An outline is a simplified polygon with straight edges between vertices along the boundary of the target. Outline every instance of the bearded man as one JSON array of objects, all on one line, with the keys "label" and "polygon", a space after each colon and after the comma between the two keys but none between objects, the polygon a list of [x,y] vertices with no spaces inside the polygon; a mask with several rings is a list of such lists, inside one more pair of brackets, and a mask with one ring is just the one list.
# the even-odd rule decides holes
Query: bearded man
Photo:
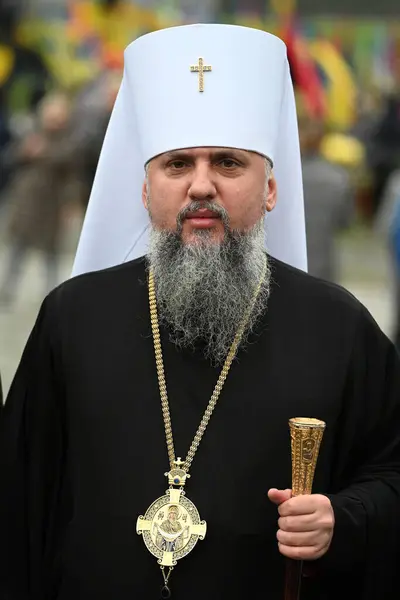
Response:
[{"label": "bearded man", "polygon": [[[107,133],[71,279],[46,297],[5,404],[0,428],[0,597],[10,600],[148,600],[172,597],[177,600],[238,600],[251,596],[282,600],[286,559],[304,562],[302,599],[382,600],[391,598],[397,557],[400,514],[400,367],[397,352],[362,305],[345,290],[307,275],[300,156],[293,89],[283,42],[265,32],[233,26],[200,25],[167,29],[138,38],[126,51],[125,75]],[[312,417],[327,423],[311,495],[292,496],[288,421],[293,417]],[[178,524],[189,533],[179,548],[157,546],[157,529],[173,506],[179,508]]]}]

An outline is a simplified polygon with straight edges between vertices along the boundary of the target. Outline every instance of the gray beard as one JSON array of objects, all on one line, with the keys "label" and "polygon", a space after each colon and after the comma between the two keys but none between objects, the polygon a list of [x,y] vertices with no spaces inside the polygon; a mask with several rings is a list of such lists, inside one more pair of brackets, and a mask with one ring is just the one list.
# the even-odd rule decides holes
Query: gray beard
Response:
[{"label": "gray beard", "polygon": [[[149,252],[147,258],[149,267],[154,271],[158,312],[160,323],[166,326],[172,342],[179,348],[195,349],[201,347],[205,356],[215,366],[223,364],[245,314],[253,301],[255,292],[262,276],[267,258],[264,248],[264,227],[262,218],[251,231],[243,232],[232,231],[225,227],[225,238],[221,244],[210,239],[211,234],[209,230],[198,231],[198,238],[195,243],[183,244],[181,237],[181,229],[179,219],[177,233],[151,228]],[[244,349],[258,320],[266,309],[270,290],[270,270],[267,262],[266,277],[243,335],[240,348]],[[208,207],[203,201],[202,206]]]}]

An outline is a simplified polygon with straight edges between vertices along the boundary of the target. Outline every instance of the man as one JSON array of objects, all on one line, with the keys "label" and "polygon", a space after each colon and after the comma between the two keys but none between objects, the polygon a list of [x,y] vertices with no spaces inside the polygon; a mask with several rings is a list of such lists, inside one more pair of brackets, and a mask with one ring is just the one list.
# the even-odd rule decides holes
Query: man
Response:
[{"label": "man", "polygon": [[400,168],[400,52],[393,57],[393,87],[383,99],[382,113],[376,125],[369,141],[369,164],[374,177],[372,193],[373,212],[372,216],[376,217],[380,209],[388,183],[393,172]]},{"label": "man", "polygon": [[394,343],[400,352],[400,168],[391,175],[387,185],[381,206],[376,218],[376,230],[387,246],[390,263],[389,267],[392,274],[392,288],[394,311],[392,338]]},{"label": "man", "polygon": [[300,141],[302,154],[302,167],[307,239],[308,271],[311,275],[333,282],[338,282],[337,261],[335,255],[336,234],[349,226],[355,213],[355,200],[349,173],[343,168],[327,161],[321,154],[321,143],[324,137],[324,124],[310,118],[307,114],[303,114],[299,120]]},{"label": "man", "polygon": [[70,184],[76,179],[74,159],[76,148],[75,143],[71,139],[69,128],[70,110],[69,99],[62,93],[51,93],[43,100],[39,107],[37,118],[38,123],[36,128],[15,146],[13,153],[17,174],[12,178],[7,192],[10,204],[10,214],[6,237],[9,244],[9,253],[7,257],[5,272],[0,285],[0,304],[8,306],[15,302],[24,265],[32,250],[39,250],[42,256],[46,274],[44,287],[46,293],[55,288],[59,282],[58,267],[63,226],[64,211],[70,196]]},{"label": "man", "polygon": [[[305,561],[303,598],[385,599],[391,597],[400,508],[399,367],[397,353],[364,308],[345,291],[305,275],[305,244],[300,159],[294,99],[284,46],[276,37],[247,28],[203,25],[164,30],[140,38],[127,50],[124,80],[108,130],[74,268],[78,276],[55,290],[44,302],[10,392],[1,423],[0,596],[13,600],[150,599],[157,598],[226,600],[256,597],[283,598],[285,558]],[[291,498],[289,419],[300,415],[320,419],[327,424],[316,473],[313,495]],[[178,523],[189,532],[178,550],[157,547],[157,529],[172,506],[179,506]],[[267,212],[269,252],[264,250],[264,220]]]}]

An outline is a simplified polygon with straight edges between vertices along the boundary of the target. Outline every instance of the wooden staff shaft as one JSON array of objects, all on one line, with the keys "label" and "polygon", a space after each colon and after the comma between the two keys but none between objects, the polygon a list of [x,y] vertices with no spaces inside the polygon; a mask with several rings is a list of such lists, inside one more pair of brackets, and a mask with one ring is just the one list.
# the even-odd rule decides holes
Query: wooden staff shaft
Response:
[{"label": "wooden staff shaft", "polygon": [[296,561],[288,558],[286,560],[285,577],[284,596],[284,600],[299,600],[300,598],[301,585],[302,571],[302,561]]},{"label": "wooden staff shaft", "polygon": [[[307,494],[311,494],[315,471],[321,443],[326,424],[316,419],[302,418],[294,418],[289,421],[291,440],[292,470],[292,495],[295,496]],[[284,592],[284,600],[300,600],[302,572],[303,562],[287,559],[286,566]]]}]

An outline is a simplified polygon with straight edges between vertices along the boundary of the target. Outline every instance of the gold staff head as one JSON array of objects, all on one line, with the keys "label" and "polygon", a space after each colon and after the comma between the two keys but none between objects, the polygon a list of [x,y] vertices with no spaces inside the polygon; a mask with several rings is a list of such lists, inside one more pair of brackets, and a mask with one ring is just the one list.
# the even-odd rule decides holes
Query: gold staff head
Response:
[{"label": "gold staff head", "polygon": [[325,422],[314,418],[297,417],[289,420],[291,439],[292,469],[292,490],[293,496],[312,493],[313,481],[321,443],[326,426]]}]

